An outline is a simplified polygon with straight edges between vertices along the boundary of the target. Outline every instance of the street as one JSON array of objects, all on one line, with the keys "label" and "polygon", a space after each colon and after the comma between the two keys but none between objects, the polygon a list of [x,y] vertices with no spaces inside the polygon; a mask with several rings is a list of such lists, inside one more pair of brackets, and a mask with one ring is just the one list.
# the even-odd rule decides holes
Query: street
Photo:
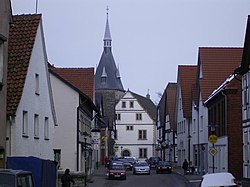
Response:
[{"label": "street", "polygon": [[94,182],[92,183],[88,183],[88,187],[138,187],[151,187],[155,186],[160,187],[168,186],[175,187],[189,187],[198,186],[193,184],[195,183],[189,183],[187,179],[182,175],[178,174],[175,171],[171,174],[156,174],[155,170],[153,168],[150,175],[133,175],[132,171],[128,171],[127,174],[127,179],[125,180],[118,180],[120,179],[112,180],[108,180],[106,176],[103,174],[98,175],[94,176]]}]

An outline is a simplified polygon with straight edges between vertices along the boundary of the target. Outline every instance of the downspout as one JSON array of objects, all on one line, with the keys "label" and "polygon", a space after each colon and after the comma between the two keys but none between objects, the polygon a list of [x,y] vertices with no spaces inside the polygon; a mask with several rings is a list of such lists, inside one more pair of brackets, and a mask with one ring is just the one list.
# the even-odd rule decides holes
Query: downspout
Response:
[{"label": "downspout", "polygon": [[79,171],[79,140],[78,142],[79,138],[79,119],[78,121],[79,113],[79,105],[77,108],[77,137],[76,135],[77,139],[76,142],[77,156],[77,164],[76,162],[77,166],[77,171]]},{"label": "downspout", "polygon": [[226,134],[228,134],[227,131],[227,95],[223,92],[225,90],[222,90],[222,92],[221,92],[225,99],[225,126]]}]

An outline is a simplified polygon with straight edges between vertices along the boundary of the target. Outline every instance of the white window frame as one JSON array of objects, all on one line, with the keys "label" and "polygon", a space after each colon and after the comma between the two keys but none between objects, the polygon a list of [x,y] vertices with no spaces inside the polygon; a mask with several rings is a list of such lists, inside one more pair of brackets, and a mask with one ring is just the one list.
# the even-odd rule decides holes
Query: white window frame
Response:
[{"label": "white window frame", "polygon": [[23,111],[23,115],[22,128],[22,136],[24,137],[28,137],[28,111]]},{"label": "white window frame", "polygon": [[44,119],[44,138],[45,140],[49,140],[49,119],[50,118],[46,117]]},{"label": "white window frame", "polygon": [[39,138],[39,115],[38,114],[34,114],[34,137],[35,139]]},{"label": "white window frame", "polygon": [[36,73],[35,76],[35,94],[38,95],[40,94],[40,81],[39,74]]},{"label": "white window frame", "polygon": [[138,140],[147,140],[147,130],[143,129],[139,129],[141,130],[138,130]]}]

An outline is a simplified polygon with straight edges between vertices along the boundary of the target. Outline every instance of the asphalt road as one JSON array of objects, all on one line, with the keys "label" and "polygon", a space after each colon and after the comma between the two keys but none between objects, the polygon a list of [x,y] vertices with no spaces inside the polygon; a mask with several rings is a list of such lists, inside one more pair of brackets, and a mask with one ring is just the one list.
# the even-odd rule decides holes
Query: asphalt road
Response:
[{"label": "asphalt road", "polygon": [[169,174],[156,174],[154,170],[152,170],[150,175],[133,175],[131,171],[127,171],[127,180],[118,180],[120,179],[112,180],[108,180],[106,176],[103,174],[104,175],[95,176],[94,183],[88,183],[88,187],[164,187],[168,186],[175,187],[191,187],[191,186],[186,179],[186,178],[181,175],[175,173]]}]

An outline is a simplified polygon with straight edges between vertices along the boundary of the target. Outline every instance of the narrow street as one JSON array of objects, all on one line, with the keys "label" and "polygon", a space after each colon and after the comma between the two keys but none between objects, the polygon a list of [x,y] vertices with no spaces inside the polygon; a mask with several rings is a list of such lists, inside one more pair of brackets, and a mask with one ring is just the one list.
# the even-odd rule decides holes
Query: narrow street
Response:
[{"label": "narrow street", "polygon": [[133,187],[151,187],[155,186],[160,187],[168,186],[175,187],[197,187],[199,183],[200,180],[185,177],[179,173],[178,172],[180,171],[175,171],[171,174],[156,174],[155,170],[153,169],[151,170],[151,174],[149,175],[134,175],[133,176],[132,171],[128,171],[127,174],[127,179],[125,180],[108,180],[106,176],[105,175],[105,169],[100,167],[99,172],[95,174],[93,183],[88,183],[88,187],[128,187],[126,186]]}]

